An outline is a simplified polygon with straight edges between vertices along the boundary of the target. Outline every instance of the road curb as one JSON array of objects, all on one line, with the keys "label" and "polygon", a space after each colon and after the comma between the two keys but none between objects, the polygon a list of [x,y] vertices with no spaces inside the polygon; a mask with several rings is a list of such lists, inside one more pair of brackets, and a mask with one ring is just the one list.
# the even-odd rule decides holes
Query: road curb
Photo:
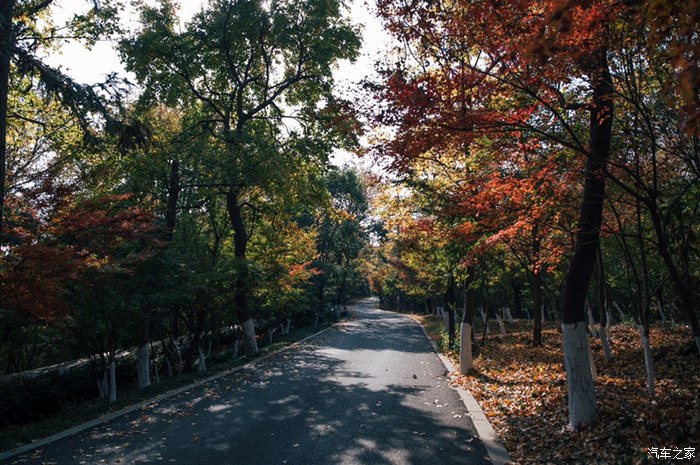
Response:
[{"label": "road curb", "polygon": [[[513,463],[511,458],[485,414],[476,400],[469,391],[461,387],[457,386],[453,387],[458,393],[472,420],[478,435],[485,447],[491,461],[495,465],[509,465]],[[440,352],[437,346],[428,334],[422,324],[416,322],[423,332],[427,339],[449,373],[457,371],[457,369],[450,359]]]},{"label": "road curb", "polygon": [[307,341],[320,335],[333,328],[344,321],[342,320],[300,340],[262,356],[250,362],[218,373],[203,379],[161,394],[157,396],[123,408],[119,410],[81,424],[34,442],[0,453],[0,461],[22,454],[47,445],[56,441],[79,433],[108,422],[112,420],[161,401],[178,395],[192,389],[242,370],[249,369],[283,352],[299,346]]}]

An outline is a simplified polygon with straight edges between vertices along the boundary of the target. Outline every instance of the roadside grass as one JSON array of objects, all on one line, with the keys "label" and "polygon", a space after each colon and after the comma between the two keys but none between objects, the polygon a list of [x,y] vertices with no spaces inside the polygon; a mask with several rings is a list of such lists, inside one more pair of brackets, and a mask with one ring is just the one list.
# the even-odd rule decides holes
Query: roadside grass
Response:
[{"label": "roadside grass", "polygon": [[288,335],[278,336],[276,341],[260,348],[259,355],[253,358],[241,356],[231,361],[231,351],[224,351],[213,355],[207,362],[207,370],[190,372],[165,378],[143,390],[119,387],[117,403],[109,404],[103,399],[95,399],[67,405],[49,417],[41,421],[21,426],[10,426],[0,429],[0,453],[44,438],[127,407],[151,399],[168,392],[210,377],[222,372],[253,362],[264,356],[279,350],[303,339],[332,325],[334,323],[324,323],[316,326],[309,326],[290,331]]},{"label": "roadside grass", "polygon": [[[591,344],[598,375],[596,386],[598,416],[594,423],[578,431],[568,429],[567,390],[563,360],[561,332],[554,323],[544,322],[542,347],[531,346],[532,322],[517,320],[507,326],[506,336],[502,336],[495,322],[474,360],[475,370],[467,376],[451,372],[451,382],[471,391],[491,421],[514,461],[519,464],[609,464],[700,463],[700,359],[689,347],[689,328],[680,326],[652,325],[651,339],[656,377],[656,392],[654,398],[647,395],[644,359],[636,327],[622,324],[611,327],[613,359],[605,363],[600,339],[594,339]],[[444,351],[445,332],[440,317],[413,315]],[[650,448],[667,449],[671,458],[659,459],[650,454]],[[480,324],[476,324],[478,347],[481,342]],[[449,356],[458,365],[458,353],[454,351]],[[686,456],[685,448],[693,448],[692,458]],[[683,459],[673,459],[679,452]]]}]

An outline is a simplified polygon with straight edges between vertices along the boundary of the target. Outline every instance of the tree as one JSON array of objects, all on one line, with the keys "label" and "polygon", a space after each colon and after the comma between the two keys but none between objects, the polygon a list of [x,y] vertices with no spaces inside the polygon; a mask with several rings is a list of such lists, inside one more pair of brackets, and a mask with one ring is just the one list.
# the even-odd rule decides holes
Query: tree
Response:
[{"label": "tree", "polygon": [[[235,289],[235,307],[245,333],[246,354],[257,353],[251,309],[249,304],[250,286],[248,256],[248,245],[252,232],[251,219],[264,203],[265,193],[277,184],[280,166],[290,166],[294,160],[306,160],[323,163],[328,155],[330,137],[320,132],[321,128],[334,131],[338,107],[331,96],[332,66],[341,58],[355,58],[359,44],[358,34],[343,17],[342,3],[310,0],[275,1],[271,2],[216,0],[196,16],[183,32],[176,32],[177,19],[174,4],[163,0],[158,8],[141,5],[142,29],[133,37],[122,42],[121,48],[127,66],[147,89],[144,98],[160,98],[165,102],[198,109],[200,118],[194,123],[216,142],[208,159],[210,181],[197,187],[224,193],[235,245],[234,251],[238,264]],[[285,126],[286,121],[295,121],[294,126]]]},{"label": "tree", "polygon": [[[612,95],[614,91],[608,65],[608,25],[619,19],[625,7],[605,5],[601,2],[568,2],[560,8],[559,3],[543,1],[485,5],[481,2],[433,3],[408,10],[402,1],[382,1],[384,16],[392,30],[404,40],[419,59],[416,63],[400,62],[398,67],[385,71],[384,99],[387,107],[380,107],[380,121],[396,127],[395,135],[381,148],[396,158],[398,168],[429,151],[456,150],[472,151],[471,145],[481,137],[487,140],[509,137],[525,146],[532,141],[578,154],[586,163],[576,245],[562,296],[565,331],[565,348],[569,383],[570,423],[574,427],[590,422],[595,414],[595,393],[587,364],[588,346],[573,348],[572,337],[587,342],[584,305],[593,266],[601,221],[604,195],[604,174],[609,153],[613,111]],[[588,137],[577,114],[575,109],[589,109]],[[522,45],[532,43],[529,50]],[[507,162],[500,167],[508,170]]]},{"label": "tree", "polygon": [[315,265],[321,272],[315,279],[315,284],[318,303],[321,310],[328,304],[342,304],[356,292],[357,279],[353,279],[357,274],[357,261],[361,253],[368,243],[371,220],[369,216],[369,205],[366,191],[367,187],[361,175],[352,169],[344,168],[328,172],[323,180],[328,196],[327,205],[320,209],[314,222],[317,233],[316,248],[319,255]]},{"label": "tree", "polygon": [[[87,137],[95,136],[89,129],[94,126],[95,116],[99,116],[105,127],[113,132],[120,132],[125,142],[133,136],[140,137],[134,126],[130,128],[119,121],[114,110],[109,108],[93,87],[78,84],[60,71],[43,63],[38,56],[39,51],[57,41],[69,38],[81,40],[88,44],[94,44],[97,38],[116,32],[116,17],[118,5],[110,0],[101,2],[95,1],[92,8],[85,14],[75,16],[62,31],[45,21],[40,27],[39,17],[46,17],[46,11],[54,4],[54,0],[35,1],[23,0],[3,0],[0,4],[0,240],[4,233],[4,208],[6,195],[7,129],[10,118],[8,114],[8,98],[11,91],[11,76],[26,77],[37,83],[43,93],[57,99],[80,123]],[[99,86],[105,91],[114,90],[115,80],[111,79]]]}]

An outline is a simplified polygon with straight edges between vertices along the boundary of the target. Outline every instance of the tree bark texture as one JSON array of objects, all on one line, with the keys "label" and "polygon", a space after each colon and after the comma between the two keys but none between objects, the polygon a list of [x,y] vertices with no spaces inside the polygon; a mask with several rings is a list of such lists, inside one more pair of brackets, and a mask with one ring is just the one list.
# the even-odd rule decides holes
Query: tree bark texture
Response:
[{"label": "tree bark texture", "polygon": [[563,309],[564,347],[567,376],[569,404],[569,423],[572,428],[577,428],[592,421],[596,411],[595,389],[588,362],[588,345],[585,318],[585,306],[586,296],[597,254],[605,193],[605,181],[604,174],[610,150],[613,113],[613,86],[605,50],[601,49],[594,52],[591,79],[593,90],[593,105],[590,117],[590,147],[586,163],[583,196],[579,214],[578,226],[573,256],[565,279],[562,299]]},{"label": "tree bark texture", "polygon": [[588,336],[586,331],[585,324],[569,324],[563,323],[565,366],[567,375],[569,426],[576,429],[591,423],[596,415],[596,396],[591,371]]},{"label": "tree bark texture", "polygon": [[473,369],[472,338],[473,328],[471,324],[463,321],[460,326],[460,374],[466,374]]},{"label": "tree bark texture", "polygon": [[238,318],[243,330],[244,336],[244,348],[246,356],[253,356],[257,354],[258,350],[253,321],[249,306],[248,295],[249,288],[248,277],[249,271],[246,256],[248,237],[242,215],[242,208],[239,202],[238,192],[233,191],[229,191],[226,196],[227,204],[227,209],[234,233],[234,253],[235,257],[238,262],[238,268],[236,278],[235,304]]}]

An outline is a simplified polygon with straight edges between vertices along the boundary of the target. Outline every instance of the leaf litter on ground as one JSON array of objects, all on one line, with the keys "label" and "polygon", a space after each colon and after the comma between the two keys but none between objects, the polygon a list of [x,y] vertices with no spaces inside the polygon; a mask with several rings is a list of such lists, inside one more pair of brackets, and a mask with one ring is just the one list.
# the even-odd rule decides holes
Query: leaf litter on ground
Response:
[{"label": "leaf litter on ground", "polygon": [[[652,327],[650,337],[656,374],[656,392],[653,398],[647,394],[644,358],[637,328],[622,324],[613,326],[610,331],[614,359],[605,363],[601,341],[593,338],[591,344],[598,375],[596,386],[598,414],[594,423],[576,431],[568,428],[566,373],[564,369],[561,331],[552,323],[544,323],[542,347],[532,347],[532,322],[518,320],[508,325],[505,337],[494,327],[474,357],[474,370],[468,375],[451,372],[451,383],[467,389],[477,400],[493,425],[514,461],[519,465],[542,464],[671,464],[673,460],[659,460],[649,454],[650,447],[674,449],[695,448],[694,456],[676,463],[700,464],[700,358],[689,348],[690,330],[686,327],[657,324]],[[417,316],[428,327],[436,328],[432,317]],[[450,357],[458,364],[458,352],[452,352]],[[431,337],[440,338],[439,334],[431,331]]]}]

